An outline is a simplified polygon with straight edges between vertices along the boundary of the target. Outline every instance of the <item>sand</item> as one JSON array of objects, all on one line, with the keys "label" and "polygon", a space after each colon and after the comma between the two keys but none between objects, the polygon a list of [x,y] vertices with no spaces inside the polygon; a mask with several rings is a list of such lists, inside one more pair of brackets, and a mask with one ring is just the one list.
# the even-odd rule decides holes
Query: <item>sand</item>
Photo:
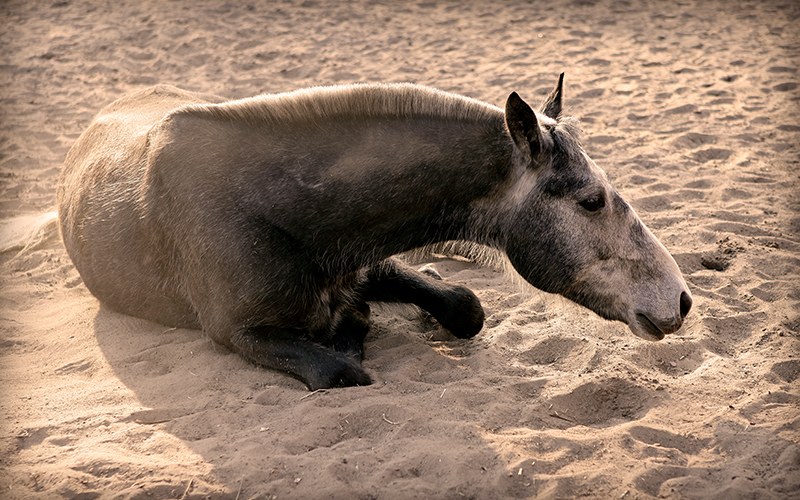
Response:
[{"label": "sand", "polygon": [[[0,493],[3,499],[71,498],[390,499],[614,498],[800,499],[800,73],[800,7],[793,1],[685,1],[463,2],[325,1],[231,2],[196,0],[122,2],[13,0],[0,3],[0,231],[6,249],[0,256]],[[694,307],[681,331],[656,344],[637,339],[621,324],[608,322],[562,299],[518,286],[509,276],[464,260],[430,257],[445,279],[471,287],[484,303],[488,322],[477,338],[461,342],[406,308],[376,310],[364,362],[374,385],[312,393],[291,377],[252,366],[194,330],[177,330],[107,311],[88,292],[66,254],[52,215],[58,176],[65,153],[100,108],[123,94],[160,82],[234,98],[317,85],[357,82],[416,82],[502,105],[511,90],[537,104],[564,71],[567,111],[582,120],[587,150],[675,257],[694,296]]]}]

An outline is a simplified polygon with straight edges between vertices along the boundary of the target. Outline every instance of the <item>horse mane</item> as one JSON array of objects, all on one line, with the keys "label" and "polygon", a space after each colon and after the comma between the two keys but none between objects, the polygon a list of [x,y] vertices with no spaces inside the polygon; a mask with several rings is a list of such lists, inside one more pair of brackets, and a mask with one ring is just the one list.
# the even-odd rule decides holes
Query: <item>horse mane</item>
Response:
[{"label": "horse mane", "polygon": [[499,108],[475,99],[415,84],[402,83],[398,84],[358,84],[307,88],[285,93],[267,94],[215,104],[190,104],[177,109],[173,114],[185,114],[227,121],[240,121],[252,124],[279,125],[294,121],[314,121],[340,117],[365,118],[434,118],[458,121],[484,121],[503,117],[503,111]]}]

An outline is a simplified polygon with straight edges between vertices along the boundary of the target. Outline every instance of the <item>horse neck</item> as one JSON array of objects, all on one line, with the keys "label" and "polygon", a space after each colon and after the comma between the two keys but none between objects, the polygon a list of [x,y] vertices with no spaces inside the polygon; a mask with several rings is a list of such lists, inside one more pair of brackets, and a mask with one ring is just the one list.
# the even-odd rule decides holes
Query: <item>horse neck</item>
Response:
[{"label": "horse neck", "polygon": [[393,254],[450,239],[474,239],[470,225],[476,208],[490,201],[507,182],[511,163],[511,145],[500,118],[497,123],[453,121],[426,118],[388,121],[380,120],[355,124],[324,124],[307,140],[317,142],[296,173],[310,186],[320,186],[318,193],[307,189],[297,191],[311,196],[308,209],[301,213],[291,215],[294,227],[303,227],[328,254],[336,253],[339,260],[361,266],[361,260],[379,260]]}]

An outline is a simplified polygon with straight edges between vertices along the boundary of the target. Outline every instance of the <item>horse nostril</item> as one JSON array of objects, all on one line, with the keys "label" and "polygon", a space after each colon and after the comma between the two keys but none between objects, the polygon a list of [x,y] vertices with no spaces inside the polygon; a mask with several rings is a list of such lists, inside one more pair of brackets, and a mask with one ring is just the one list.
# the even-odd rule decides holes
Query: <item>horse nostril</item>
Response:
[{"label": "horse nostril", "polygon": [[682,292],[680,296],[680,313],[682,321],[687,316],[692,306],[692,299],[690,295],[686,292]]}]

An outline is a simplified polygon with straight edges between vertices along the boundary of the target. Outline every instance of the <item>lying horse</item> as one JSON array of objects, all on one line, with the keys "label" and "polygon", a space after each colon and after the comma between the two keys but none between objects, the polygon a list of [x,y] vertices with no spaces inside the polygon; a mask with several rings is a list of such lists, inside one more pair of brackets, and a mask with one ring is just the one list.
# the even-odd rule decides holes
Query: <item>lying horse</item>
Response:
[{"label": "lying horse", "polygon": [[65,246],[88,289],[110,309],[175,327],[203,329],[212,339],[256,364],[290,373],[314,389],[372,383],[361,364],[371,301],[413,303],[425,310],[456,336],[469,339],[480,331],[485,317],[479,301],[469,289],[411,269],[390,256],[441,241],[467,240],[503,251],[517,272],[534,287],[566,297],[608,319],[626,322],[635,335],[657,341],[679,329],[691,306],[691,296],[674,260],[614,189],[578,143],[575,120],[562,117],[562,77],[537,114],[514,92],[502,109],[468,98],[412,84],[322,87],[232,101],[161,85],[123,97],[103,110],[67,154],[58,190],[59,217]]}]

